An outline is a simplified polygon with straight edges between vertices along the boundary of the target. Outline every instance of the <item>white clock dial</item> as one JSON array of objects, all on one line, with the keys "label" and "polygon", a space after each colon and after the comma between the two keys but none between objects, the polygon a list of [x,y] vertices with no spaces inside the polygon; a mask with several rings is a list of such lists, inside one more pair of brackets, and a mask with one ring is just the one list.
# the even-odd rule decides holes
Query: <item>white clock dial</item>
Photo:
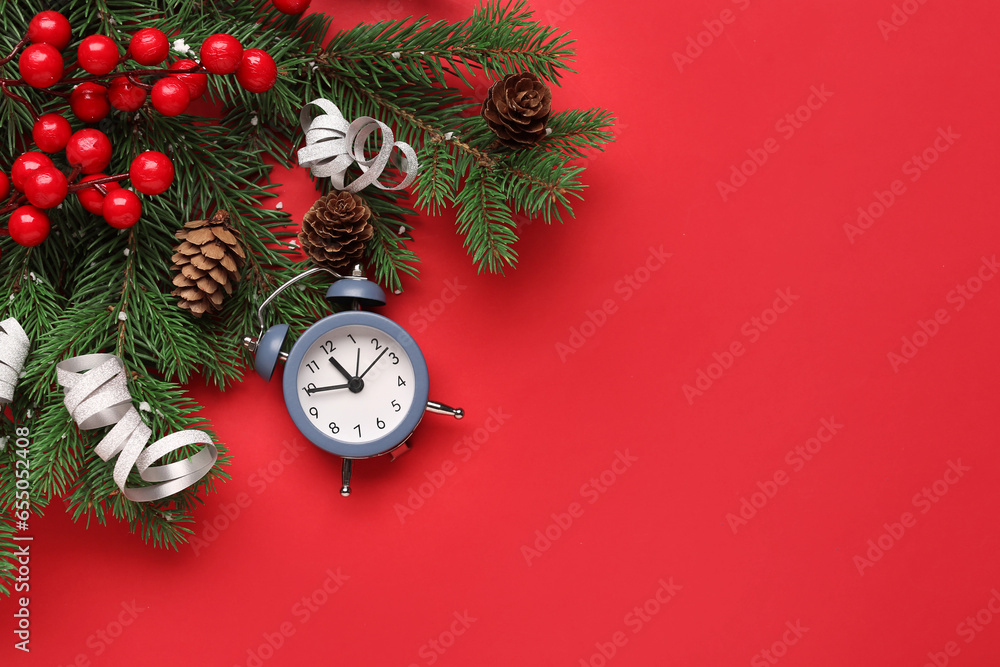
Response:
[{"label": "white clock dial", "polygon": [[317,339],[306,351],[299,366],[297,376],[297,396],[306,418],[329,437],[350,444],[364,444],[384,437],[400,424],[414,402],[416,384],[412,362],[397,340],[381,330],[366,325],[345,325],[334,329]]}]

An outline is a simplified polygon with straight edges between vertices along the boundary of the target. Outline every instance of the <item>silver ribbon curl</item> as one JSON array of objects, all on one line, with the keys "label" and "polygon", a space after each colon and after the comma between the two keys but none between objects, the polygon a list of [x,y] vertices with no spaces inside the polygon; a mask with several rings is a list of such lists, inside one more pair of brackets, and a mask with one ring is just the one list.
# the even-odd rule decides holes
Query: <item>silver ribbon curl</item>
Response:
[{"label": "silver ribbon curl", "polygon": [[30,342],[25,332],[15,318],[9,318],[0,322],[0,406],[13,400],[14,391],[30,347]]},{"label": "silver ribbon curl", "polygon": [[[360,117],[349,123],[335,104],[327,99],[319,98],[309,103],[300,111],[300,123],[306,137],[306,146],[298,151],[299,165],[310,169],[313,175],[320,178],[329,177],[335,189],[356,193],[372,184],[383,190],[403,190],[415,180],[419,165],[415,151],[408,143],[395,141],[392,131],[388,126],[374,118],[365,116]],[[389,163],[393,148],[398,148],[404,156],[396,164],[405,175],[401,182],[394,186],[385,186],[377,179]],[[382,142],[376,155],[370,158],[366,157],[364,147],[367,139],[379,129],[382,134]],[[364,173],[345,187],[344,181],[347,170],[356,161]],[[314,105],[324,110],[324,114],[311,118],[309,106]]]},{"label": "silver ribbon curl", "polygon": [[[145,446],[152,433],[139,416],[127,387],[125,369],[119,357],[108,354],[92,354],[73,357],[56,365],[57,379],[65,392],[64,403],[81,431],[114,425],[94,450],[105,462],[118,455],[113,474],[114,480],[125,497],[136,502],[148,502],[165,498],[190,486],[203,477],[212,469],[218,457],[218,450],[207,433],[192,429],[175,432]],[[166,465],[151,466],[157,460],[182,446],[205,443],[204,448],[187,459]],[[126,480],[134,465],[143,480],[159,484],[141,487],[126,487]]]}]

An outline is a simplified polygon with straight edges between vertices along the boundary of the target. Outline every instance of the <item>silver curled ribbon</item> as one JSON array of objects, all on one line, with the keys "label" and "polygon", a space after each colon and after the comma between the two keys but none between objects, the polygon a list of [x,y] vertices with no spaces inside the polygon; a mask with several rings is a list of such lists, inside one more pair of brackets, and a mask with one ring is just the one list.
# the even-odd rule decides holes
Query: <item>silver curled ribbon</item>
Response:
[{"label": "silver curled ribbon", "polygon": [[[218,458],[218,450],[207,433],[192,429],[175,432],[145,446],[153,431],[142,421],[127,387],[125,368],[118,357],[108,354],[91,354],[74,357],[56,365],[57,379],[65,392],[65,405],[81,430],[89,430],[115,424],[95,448],[95,453],[106,462],[118,454],[112,477],[126,498],[136,502],[148,502],[165,498],[192,485],[210,471]],[[152,466],[155,461],[182,446],[206,444],[200,451],[184,460],[164,465]],[[127,487],[125,482],[134,466],[144,481],[158,483],[150,486]]]},{"label": "silver curled ribbon", "polygon": [[[301,166],[309,168],[314,176],[321,178],[329,177],[335,189],[356,193],[372,184],[383,190],[403,190],[415,180],[419,165],[415,151],[408,143],[395,141],[392,131],[388,126],[374,118],[365,116],[360,117],[349,123],[335,104],[327,99],[319,98],[306,105],[300,112],[300,122],[306,138],[306,145],[298,151],[298,161]],[[383,185],[378,179],[389,163],[394,148],[398,148],[404,158],[398,161],[398,166],[405,175],[401,182],[394,186]],[[364,148],[369,137],[379,130],[382,134],[382,141],[376,154],[370,158],[366,156]],[[347,170],[355,162],[361,167],[362,175],[345,186],[344,181]],[[310,104],[322,109],[325,113],[312,118],[310,112]]]},{"label": "silver curled ribbon", "polygon": [[0,322],[0,406],[13,400],[14,391],[30,347],[30,342],[27,335],[15,318],[9,318]]}]

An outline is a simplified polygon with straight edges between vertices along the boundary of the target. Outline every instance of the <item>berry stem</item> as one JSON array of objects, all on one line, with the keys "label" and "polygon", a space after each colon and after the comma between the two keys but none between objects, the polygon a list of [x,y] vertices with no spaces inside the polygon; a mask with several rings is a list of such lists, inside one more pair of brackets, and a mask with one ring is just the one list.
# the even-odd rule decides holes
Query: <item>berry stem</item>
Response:
[{"label": "berry stem", "polygon": [[38,121],[38,115],[29,101],[23,97],[12,92],[9,88],[7,82],[0,82],[0,90],[3,94],[20,103],[28,110],[33,122]]},{"label": "berry stem", "polygon": [[12,60],[16,56],[18,51],[24,46],[28,43],[29,39],[27,33],[14,47],[10,54],[4,58],[0,59],[0,65],[6,64]]},{"label": "berry stem", "polygon": [[[128,178],[129,174],[126,172],[98,179],[82,182],[74,183],[68,186],[68,192],[75,192],[81,189],[93,186],[99,186],[107,183],[116,182]],[[78,174],[80,167],[78,164],[74,169],[74,174]]]}]

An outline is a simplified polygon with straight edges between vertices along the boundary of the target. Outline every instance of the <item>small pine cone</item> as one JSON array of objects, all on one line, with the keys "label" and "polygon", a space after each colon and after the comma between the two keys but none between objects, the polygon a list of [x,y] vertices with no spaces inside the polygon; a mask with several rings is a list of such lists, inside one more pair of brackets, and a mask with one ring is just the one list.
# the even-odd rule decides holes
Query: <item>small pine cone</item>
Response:
[{"label": "small pine cone", "polygon": [[172,269],[177,272],[173,280],[174,290],[170,293],[180,299],[178,305],[198,317],[204,314],[220,311],[225,297],[231,294],[239,278],[239,269],[245,258],[245,253],[228,223],[229,215],[227,211],[218,211],[211,220],[196,220],[187,222],[175,235],[181,242],[175,249]]},{"label": "small pine cone", "polygon": [[362,260],[366,242],[372,238],[374,231],[371,221],[372,216],[371,209],[359,195],[343,191],[334,191],[316,201],[303,218],[298,238],[303,251],[318,265],[337,271],[348,269]]},{"label": "small pine cone", "polygon": [[501,143],[510,148],[523,148],[532,146],[546,135],[546,124],[551,113],[551,91],[547,85],[533,74],[529,73],[510,74],[490,87],[480,113],[490,128],[498,137]]}]

